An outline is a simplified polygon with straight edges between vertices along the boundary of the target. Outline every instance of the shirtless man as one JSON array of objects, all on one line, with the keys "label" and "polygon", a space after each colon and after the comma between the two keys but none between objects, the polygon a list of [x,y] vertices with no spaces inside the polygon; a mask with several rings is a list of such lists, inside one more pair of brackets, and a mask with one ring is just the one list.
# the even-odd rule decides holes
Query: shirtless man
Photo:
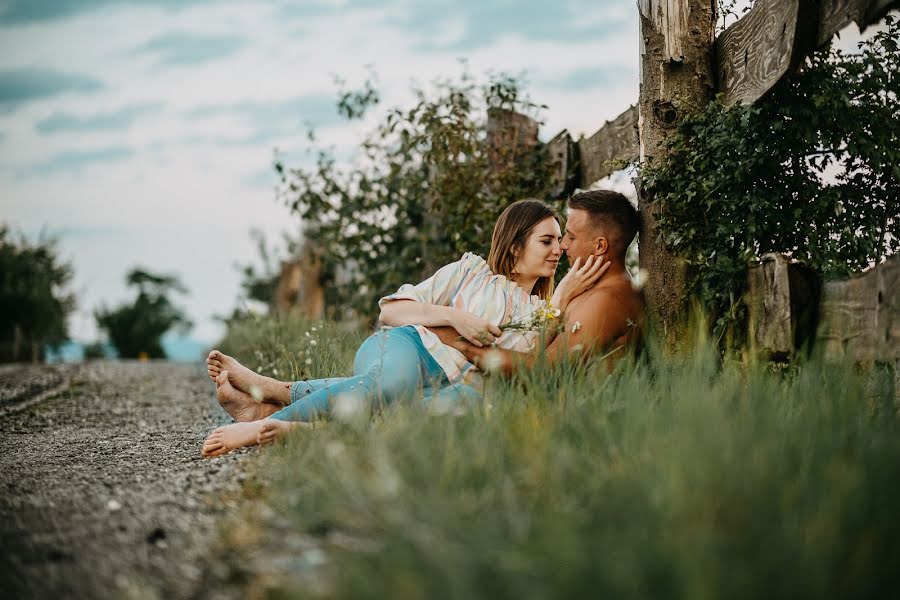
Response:
[{"label": "shirtless man", "polygon": [[[567,255],[571,264],[585,265],[589,257],[594,256],[609,263],[606,272],[592,288],[573,299],[569,304],[564,315],[564,332],[548,345],[544,353],[550,365],[573,352],[584,358],[598,354],[607,355],[607,368],[611,370],[618,359],[640,346],[645,303],[625,267],[625,254],[638,229],[639,218],[636,210],[622,194],[606,190],[594,190],[575,195],[568,202],[569,213],[561,248]],[[491,367],[505,374],[511,373],[518,361],[529,365],[537,358],[535,354],[523,354],[487,347],[478,347],[469,343],[451,328],[433,329],[445,344],[455,347],[477,366],[484,365],[486,356],[491,356]]]}]

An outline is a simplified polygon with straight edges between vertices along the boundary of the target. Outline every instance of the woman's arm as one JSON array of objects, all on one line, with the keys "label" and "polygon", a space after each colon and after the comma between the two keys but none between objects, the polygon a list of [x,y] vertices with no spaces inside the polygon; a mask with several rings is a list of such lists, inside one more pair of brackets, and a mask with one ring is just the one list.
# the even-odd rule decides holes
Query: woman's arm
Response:
[{"label": "woman's arm", "polygon": [[609,267],[610,263],[601,256],[590,255],[583,266],[580,263],[580,258],[576,258],[569,271],[556,288],[550,303],[564,313],[570,301],[579,295],[592,288]]},{"label": "woman's arm", "polygon": [[381,308],[380,319],[383,323],[390,326],[419,325],[427,327],[453,327],[464,338],[474,345],[480,347],[485,344],[492,344],[502,333],[499,327],[480,317],[457,308],[426,303],[409,300],[395,300],[383,304]]}]

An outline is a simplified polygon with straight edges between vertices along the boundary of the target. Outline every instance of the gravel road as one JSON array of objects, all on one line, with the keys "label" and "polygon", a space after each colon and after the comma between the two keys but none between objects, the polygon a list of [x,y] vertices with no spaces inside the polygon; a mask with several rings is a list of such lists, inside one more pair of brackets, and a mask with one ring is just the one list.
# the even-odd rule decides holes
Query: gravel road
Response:
[{"label": "gravel road", "polygon": [[206,461],[199,456],[202,440],[212,427],[230,420],[215,402],[210,383],[200,365],[185,365],[162,362],[101,362],[75,366],[0,366],[0,598],[182,598],[211,597],[210,582],[223,577],[213,551],[222,521],[238,511],[240,486],[248,468],[245,451]]}]

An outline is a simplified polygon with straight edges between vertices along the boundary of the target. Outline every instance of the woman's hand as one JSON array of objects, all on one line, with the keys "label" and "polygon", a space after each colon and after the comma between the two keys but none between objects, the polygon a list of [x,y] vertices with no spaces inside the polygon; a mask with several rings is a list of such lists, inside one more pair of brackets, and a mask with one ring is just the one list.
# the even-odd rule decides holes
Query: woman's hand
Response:
[{"label": "woman's hand", "polygon": [[486,344],[491,345],[502,333],[501,329],[492,323],[473,314],[456,308],[449,323],[460,335],[472,344],[478,347],[482,347]]},{"label": "woman's hand", "polygon": [[556,289],[551,302],[563,312],[571,300],[593,287],[603,274],[608,270],[610,263],[601,256],[591,255],[582,266],[580,257],[576,259],[569,271],[560,282]]}]

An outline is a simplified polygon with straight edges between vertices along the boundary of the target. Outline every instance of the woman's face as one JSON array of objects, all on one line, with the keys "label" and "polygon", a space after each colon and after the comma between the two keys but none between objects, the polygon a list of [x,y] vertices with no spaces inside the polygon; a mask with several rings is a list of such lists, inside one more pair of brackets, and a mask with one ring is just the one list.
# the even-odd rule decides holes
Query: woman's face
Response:
[{"label": "woman's face", "polygon": [[560,245],[561,239],[561,232],[560,227],[556,219],[552,217],[548,217],[533,228],[524,246],[518,256],[514,271],[517,277],[528,278],[553,277],[562,253]]}]

